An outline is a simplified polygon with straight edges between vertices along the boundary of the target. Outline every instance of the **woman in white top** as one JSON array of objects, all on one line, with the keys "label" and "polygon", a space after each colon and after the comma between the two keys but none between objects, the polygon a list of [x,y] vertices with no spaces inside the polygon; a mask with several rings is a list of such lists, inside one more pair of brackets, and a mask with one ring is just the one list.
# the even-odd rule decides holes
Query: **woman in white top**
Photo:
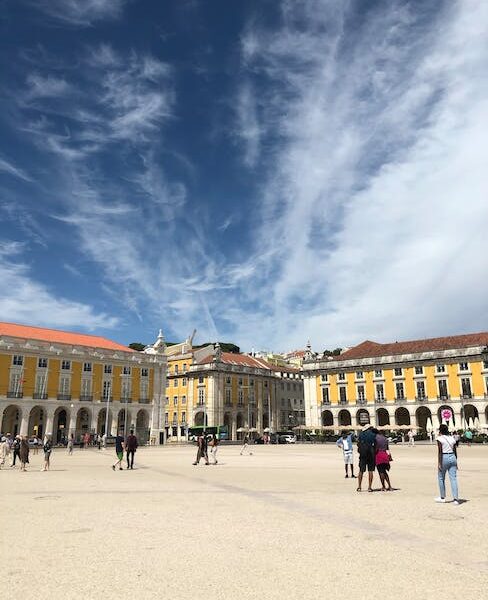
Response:
[{"label": "woman in white top", "polygon": [[458,506],[459,502],[457,479],[457,441],[453,436],[449,435],[449,431],[447,425],[443,424],[439,426],[439,434],[437,438],[438,454],[438,479],[440,495],[435,502],[446,503],[446,498],[445,477],[447,471],[449,474],[450,484],[453,497],[453,503]]}]

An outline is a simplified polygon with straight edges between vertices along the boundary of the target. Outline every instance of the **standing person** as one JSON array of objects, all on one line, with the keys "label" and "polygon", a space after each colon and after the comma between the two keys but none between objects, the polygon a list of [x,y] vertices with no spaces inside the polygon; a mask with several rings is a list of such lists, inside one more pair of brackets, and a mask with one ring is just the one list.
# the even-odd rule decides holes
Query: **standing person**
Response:
[{"label": "standing person", "polygon": [[134,460],[134,456],[136,451],[138,447],[138,442],[137,438],[134,434],[134,430],[130,430],[130,433],[126,440],[126,451],[127,465],[127,469],[133,469]]},{"label": "standing person", "polygon": [[376,432],[369,423],[363,426],[363,427],[358,439],[359,467],[358,485],[357,489],[358,493],[362,491],[362,481],[365,470],[368,470],[368,492],[372,492],[372,485],[375,468],[375,458]]},{"label": "standing person", "polygon": [[204,432],[198,436],[197,441],[198,450],[197,451],[197,456],[195,461],[192,465],[198,465],[203,456],[206,465],[209,465],[207,449],[207,440],[205,432]]},{"label": "standing person", "polygon": [[73,454],[74,444],[74,435],[73,433],[69,435],[67,446],[68,450],[68,454],[71,455]]},{"label": "standing person", "polygon": [[[378,431],[376,435],[376,449],[375,460],[376,466],[380,479],[382,487],[382,491],[391,491],[392,489],[388,471],[390,470],[390,462],[392,459],[389,449],[389,445],[388,440],[384,434]],[[384,487],[386,482],[388,487]]]},{"label": "standing person", "polygon": [[87,431],[84,435],[83,442],[84,440],[84,449],[88,449],[90,442],[91,437],[89,433]]},{"label": "standing person", "polygon": [[416,445],[415,444],[415,439],[414,434],[412,429],[411,428],[408,432],[409,445],[412,446]]},{"label": "standing person", "polygon": [[473,438],[473,434],[471,430],[469,429],[467,429],[464,434],[464,436],[469,448],[471,445],[471,443]]},{"label": "standing person", "polygon": [[212,435],[212,439],[210,443],[211,449],[211,454],[213,459],[213,463],[211,463],[215,465],[218,464],[217,458],[217,454],[219,442],[219,439],[215,433]]},{"label": "standing person", "polygon": [[29,462],[29,447],[28,440],[26,436],[22,436],[20,440],[19,449],[19,456],[21,464],[20,471],[26,471],[26,466]]},{"label": "standing person", "polygon": [[107,433],[104,433],[102,437],[102,439],[103,449],[106,450],[107,448]]},{"label": "standing person", "polygon": [[20,448],[21,440],[20,435],[16,435],[12,443],[11,449],[12,451],[12,462],[11,467],[15,467],[17,457],[20,461]]},{"label": "standing person", "polygon": [[38,453],[39,440],[37,435],[35,435],[33,439],[33,455],[37,455]]},{"label": "standing person", "polygon": [[457,478],[457,444],[454,436],[450,435],[447,425],[441,424],[439,428],[439,434],[437,438],[438,454],[438,480],[440,496],[435,499],[436,502],[442,503],[446,502],[445,476],[447,471],[449,475],[454,504],[459,506],[459,500]]},{"label": "standing person", "polygon": [[99,433],[97,436],[97,442],[98,450],[101,450],[102,438],[102,437]]},{"label": "standing person", "polygon": [[7,457],[9,453],[9,449],[7,439],[5,436],[2,436],[0,444],[0,469],[5,463],[6,457]]},{"label": "standing person", "polygon": [[[241,455],[248,450],[248,448],[250,441],[250,434],[248,433],[246,433],[244,438],[243,445],[241,448],[240,452],[240,456]],[[252,456],[252,452],[248,452],[251,454]]]},{"label": "standing person", "polygon": [[118,464],[119,470],[123,470],[121,463],[122,463],[124,452],[124,440],[123,436],[119,435],[117,435],[115,439],[115,449],[116,455],[118,459],[114,465],[112,465],[112,469],[115,471]]},{"label": "standing person", "polygon": [[343,431],[341,437],[337,440],[336,445],[341,448],[342,448],[345,467],[345,478],[349,478],[348,471],[348,466],[350,466],[351,474],[351,478],[355,478],[354,472],[353,459],[353,440],[352,433],[348,434],[347,431]]},{"label": "standing person", "polygon": [[44,441],[43,447],[44,455],[44,465],[42,469],[40,470],[44,471],[48,471],[50,468],[50,458],[52,450],[52,444],[50,436],[46,435]]}]

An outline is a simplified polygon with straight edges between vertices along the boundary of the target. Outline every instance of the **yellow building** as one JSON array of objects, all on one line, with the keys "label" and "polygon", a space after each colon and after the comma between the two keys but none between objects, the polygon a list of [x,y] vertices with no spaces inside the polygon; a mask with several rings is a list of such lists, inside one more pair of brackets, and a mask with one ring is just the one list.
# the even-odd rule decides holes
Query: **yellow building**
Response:
[{"label": "yellow building", "polygon": [[165,347],[161,332],[155,345],[147,347],[144,352],[136,352],[127,347],[102,337],[8,323],[0,323],[0,416],[1,432],[31,436],[50,434],[56,442],[72,434],[78,439],[85,433],[116,433],[133,427],[144,444],[150,436],[158,443],[160,437],[162,412],[161,408],[166,366]]},{"label": "yellow building", "polygon": [[333,358],[314,355],[309,349],[303,368],[307,425],[313,426],[335,426],[362,425],[370,422],[376,425],[410,425],[414,428],[425,429],[431,424],[436,428],[443,421],[459,429],[469,426],[482,426],[488,422],[488,332],[439,338],[383,344],[366,341]]},{"label": "yellow building", "polygon": [[305,419],[302,376],[299,370],[271,364],[265,360],[243,354],[221,352],[219,345],[209,345],[199,349],[192,349],[191,340],[167,349],[168,366],[166,386],[166,400],[165,423],[167,439],[180,440],[186,439],[188,427],[205,425],[227,425],[230,439],[237,439],[239,428],[254,428],[261,433],[266,429],[276,431],[304,423]]}]

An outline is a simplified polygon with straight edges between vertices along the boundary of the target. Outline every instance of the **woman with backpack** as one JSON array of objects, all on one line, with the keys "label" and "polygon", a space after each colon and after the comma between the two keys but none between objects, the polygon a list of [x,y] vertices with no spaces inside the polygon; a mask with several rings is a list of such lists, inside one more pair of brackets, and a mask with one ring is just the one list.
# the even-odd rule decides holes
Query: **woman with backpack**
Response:
[{"label": "woman with backpack", "polygon": [[446,473],[449,474],[451,489],[453,497],[453,504],[458,505],[460,504],[459,500],[457,478],[457,442],[454,436],[450,435],[447,424],[441,424],[439,428],[439,434],[437,438],[438,454],[438,480],[440,495],[434,500],[439,503],[446,503],[446,492],[445,481]]}]

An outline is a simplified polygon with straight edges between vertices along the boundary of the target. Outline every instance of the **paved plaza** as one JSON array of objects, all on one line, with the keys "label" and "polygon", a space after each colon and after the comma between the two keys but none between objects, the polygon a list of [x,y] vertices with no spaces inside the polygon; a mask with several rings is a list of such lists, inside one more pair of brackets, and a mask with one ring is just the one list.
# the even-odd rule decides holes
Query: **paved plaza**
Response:
[{"label": "paved plaza", "polygon": [[1,573],[2,591],[9,597],[112,599],[119,598],[212,598],[219,599],[356,597],[365,599],[381,593],[393,597],[428,599],[462,594],[473,599],[486,598],[488,581],[488,447],[460,447],[460,496],[468,500],[460,506],[435,504],[432,499],[437,495],[435,446],[393,447],[392,484],[399,489],[391,493],[356,493],[356,480],[344,479],[342,453],[332,445],[318,445],[253,446],[253,455],[239,456],[239,446],[221,446],[218,466],[191,466],[196,451],[193,446],[142,448],[136,454],[137,470],[113,472],[114,451],[76,451],[72,457],[58,448],[52,455],[52,472],[40,472],[42,453],[32,457],[28,473],[6,468],[0,471]]}]

